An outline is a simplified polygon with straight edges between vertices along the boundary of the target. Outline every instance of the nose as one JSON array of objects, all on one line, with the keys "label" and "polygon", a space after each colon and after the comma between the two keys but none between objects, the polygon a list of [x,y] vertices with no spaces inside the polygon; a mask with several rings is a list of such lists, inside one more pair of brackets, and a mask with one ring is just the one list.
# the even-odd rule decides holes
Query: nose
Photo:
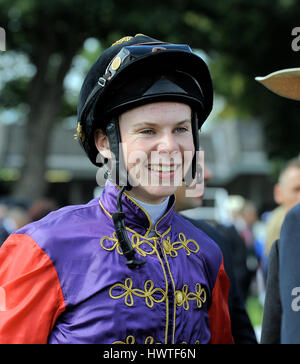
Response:
[{"label": "nose", "polygon": [[164,153],[173,154],[178,152],[179,150],[179,146],[176,140],[176,137],[171,132],[167,132],[163,134],[158,143],[157,148],[158,153]]}]

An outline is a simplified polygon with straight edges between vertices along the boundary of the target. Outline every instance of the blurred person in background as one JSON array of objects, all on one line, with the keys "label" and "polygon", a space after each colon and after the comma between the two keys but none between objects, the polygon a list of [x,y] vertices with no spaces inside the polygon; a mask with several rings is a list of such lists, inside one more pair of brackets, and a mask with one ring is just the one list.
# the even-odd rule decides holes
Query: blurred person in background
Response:
[{"label": "blurred person in background", "polygon": [[281,330],[282,308],[279,292],[279,244],[280,232],[286,215],[293,206],[300,202],[300,161],[297,157],[287,162],[280,174],[278,182],[274,188],[274,199],[279,205],[271,214],[266,225],[266,249],[265,253],[268,262],[267,271],[267,282],[263,321],[261,343],[280,343]]},{"label": "blurred person in background", "polygon": [[7,232],[3,225],[3,222],[6,216],[7,212],[7,205],[1,201],[0,202],[0,248],[1,246],[7,237]]},{"label": "blurred person in background", "polygon": [[0,201],[0,223],[6,215],[7,211],[7,205]]},{"label": "blurred person in background", "polygon": [[[222,231],[201,219],[192,219],[185,215],[183,216],[216,242],[220,248],[223,254],[224,266],[230,280],[230,287],[228,300],[232,331],[235,344],[257,344],[257,340],[243,301],[240,290],[236,281],[234,263],[232,258],[232,254],[230,242],[224,231]],[[179,215],[181,211],[197,208],[202,205],[202,196],[196,197],[194,198],[186,197],[186,191],[189,189],[185,186],[183,186],[178,188],[175,195],[176,197],[176,203],[175,208]],[[211,172],[209,168],[204,167],[204,179],[206,183],[211,177]]]},{"label": "blurred person in background", "polygon": [[23,207],[19,206],[8,206],[7,209],[0,226],[0,246],[2,246],[4,242],[10,234],[27,224],[29,222],[27,210]]},{"label": "blurred person in background", "polygon": [[288,211],[298,203],[300,202],[300,158],[294,158],[286,163],[286,164],[280,173],[278,181],[274,188],[274,198],[275,202],[279,205],[271,214],[267,222],[266,227],[266,252],[268,256],[272,245],[275,241],[279,239],[281,227],[284,219]]},{"label": "blurred person in background", "polygon": [[257,220],[257,213],[254,204],[238,194],[229,196],[228,208],[231,215],[231,223],[219,227],[224,231],[230,242],[231,249],[234,268],[237,281],[242,297],[244,304],[246,301],[250,292],[250,286],[255,276],[258,265],[258,260],[256,256],[254,247],[255,245],[255,240],[253,232],[253,225]]},{"label": "blurred person in background", "polygon": [[37,200],[29,207],[28,212],[28,216],[29,222],[32,222],[37,221],[48,215],[49,213],[58,209],[59,207],[58,203],[55,201],[56,200],[43,198],[44,199],[39,199]]},{"label": "blurred person in background", "polygon": [[264,243],[262,240],[262,232],[264,237],[264,232],[265,228],[258,216],[258,212],[256,206],[252,201],[245,199],[243,206],[240,212],[239,212],[241,223],[239,232],[246,246],[246,254],[247,256],[246,263],[248,271],[248,296],[251,291],[251,284],[253,284],[253,290],[256,296],[258,295],[260,302],[263,306],[265,294],[265,277],[263,268],[264,264],[263,258],[261,250]]},{"label": "blurred person in background", "polygon": [[[275,222],[276,235],[271,237],[269,242],[270,246],[267,285],[262,328],[261,343],[266,344],[277,344],[282,343],[287,344],[300,343],[300,324],[298,290],[300,278],[300,267],[299,263],[300,253],[299,247],[300,233],[300,172],[298,159],[294,159],[289,162],[283,170],[279,179],[279,183],[275,191],[277,202],[282,206],[277,225]],[[264,77],[258,77],[255,79],[263,84],[269,89],[279,95],[294,100],[300,101],[300,68],[295,68],[274,72]],[[278,228],[281,228],[280,235],[278,235]],[[282,215],[285,216],[282,224]]]}]

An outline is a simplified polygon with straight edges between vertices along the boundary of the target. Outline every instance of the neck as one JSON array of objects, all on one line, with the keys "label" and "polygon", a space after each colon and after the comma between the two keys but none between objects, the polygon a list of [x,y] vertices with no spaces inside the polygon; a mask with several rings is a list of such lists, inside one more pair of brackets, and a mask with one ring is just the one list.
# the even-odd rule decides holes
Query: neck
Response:
[{"label": "neck", "polygon": [[154,226],[159,219],[163,216],[167,209],[169,201],[169,197],[167,197],[164,201],[158,204],[149,203],[139,200],[135,198],[134,199],[140,207],[142,207],[148,214],[150,218],[153,225]]},{"label": "neck", "polygon": [[144,203],[154,205],[159,205],[163,203],[166,199],[169,199],[169,196],[165,196],[161,197],[162,196],[157,197],[152,195],[148,195],[146,192],[140,193],[134,188],[133,187],[130,191],[126,191],[127,195],[128,195],[136,200],[138,200]]}]

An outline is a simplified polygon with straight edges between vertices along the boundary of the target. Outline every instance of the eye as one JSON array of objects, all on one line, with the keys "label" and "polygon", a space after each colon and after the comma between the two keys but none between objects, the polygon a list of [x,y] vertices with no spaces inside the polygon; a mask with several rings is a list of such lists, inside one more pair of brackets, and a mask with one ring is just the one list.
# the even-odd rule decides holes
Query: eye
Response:
[{"label": "eye", "polygon": [[139,132],[146,135],[153,135],[154,134],[154,130],[150,129],[145,129]]},{"label": "eye", "polygon": [[178,127],[174,130],[178,133],[184,133],[189,131],[190,130],[186,127]]}]

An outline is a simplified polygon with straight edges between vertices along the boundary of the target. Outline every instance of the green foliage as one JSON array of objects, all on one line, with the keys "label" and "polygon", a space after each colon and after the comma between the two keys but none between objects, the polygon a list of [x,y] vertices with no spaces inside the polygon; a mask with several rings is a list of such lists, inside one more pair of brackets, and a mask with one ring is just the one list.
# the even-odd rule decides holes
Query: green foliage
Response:
[{"label": "green foliage", "polygon": [[26,78],[17,78],[19,79],[12,80],[6,83],[4,88],[1,92],[2,96],[1,95],[1,100],[2,108],[11,108],[16,107],[20,104],[25,103],[28,101],[26,97],[29,84],[30,80]]},{"label": "green foliage", "polygon": [[[103,47],[110,45],[117,39],[127,35],[142,33],[169,41],[190,43],[195,49],[202,49],[210,56],[212,74],[215,86],[215,92],[226,98],[226,106],[221,117],[235,117],[246,116],[260,119],[264,125],[267,150],[271,158],[289,158],[299,153],[299,143],[300,127],[299,118],[300,104],[276,96],[264,88],[254,80],[255,76],[264,75],[279,69],[299,66],[299,54],[291,50],[292,28],[299,25],[300,9],[296,0],[225,0],[172,0],[144,2],[134,0],[127,2],[120,0],[38,0],[0,0],[0,25],[7,30],[7,51],[14,50],[25,53],[31,62],[44,77],[44,84],[56,83],[62,59],[72,52],[88,59],[90,65],[98,55],[99,49],[92,54],[83,49],[84,40],[93,37],[98,39]],[[5,95],[1,102],[11,106],[28,99],[26,88],[31,89],[33,80],[23,78],[9,83],[5,89]],[[66,116],[76,112],[76,105],[71,105],[66,101],[61,115]]]},{"label": "green foliage", "polygon": [[[264,88],[253,79],[257,76],[262,76],[283,68],[299,67],[299,53],[294,53],[291,47],[292,38],[291,34],[293,27],[299,25],[300,11],[298,3],[292,0],[279,0],[275,1],[263,0],[246,1],[240,0],[214,1],[202,1],[200,6],[191,10],[185,18],[185,22],[192,29],[189,34],[194,45],[208,52],[212,60],[211,68],[215,86],[215,91],[225,97],[227,105],[221,116],[228,117],[248,116],[260,119],[264,125],[266,146],[270,158],[288,159],[299,154],[299,143],[300,127],[299,118],[300,104],[277,96]],[[204,40],[200,36],[197,40],[199,30]]]},{"label": "green foliage", "polygon": [[261,327],[263,318],[263,308],[258,299],[256,296],[249,296],[246,302],[246,309],[253,327]]}]

